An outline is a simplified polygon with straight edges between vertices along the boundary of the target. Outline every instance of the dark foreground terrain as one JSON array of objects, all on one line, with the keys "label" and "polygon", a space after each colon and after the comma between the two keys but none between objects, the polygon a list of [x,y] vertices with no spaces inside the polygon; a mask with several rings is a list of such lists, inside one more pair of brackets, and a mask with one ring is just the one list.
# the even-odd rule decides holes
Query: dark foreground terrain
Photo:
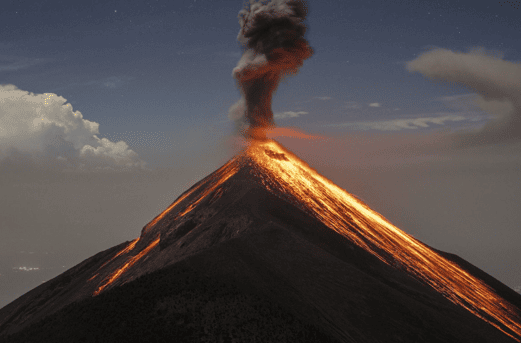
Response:
[{"label": "dark foreground terrain", "polygon": [[[292,286],[293,282],[284,282],[282,276],[275,273],[254,257],[253,245],[262,250],[269,243],[285,237],[283,233],[273,230],[267,235],[255,235],[249,238],[250,247],[241,239],[235,239],[170,266],[103,293],[71,304],[16,334],[0,338],[0,343],[38,342],[324,342],[515,342],[494,328],[478,319],[463,309],[428,291],[411,279],[403,279],[396,275],[387,279],[377,277],[384,271],[363,260],[353,261],[355,266],[367,268],[368,274],[355,272],[336,284],[329,270],[310,269],[309,278],[303,279],[299,290]],[[346,281],[344,293],[339,287]],[[357,258],[356,254],[343,256]],[[283,259],[285,251],[280,251]]]},{"label": "dark foreground terrain", "polygon": [[186,265],[183,264],[142,277],[135,281],[96,297],[72,304],[32,326],[20,333],[0,339],[1,343],[34,342],[164,342],[174,339],[178,342],[336,342],[318,328],[300,320],[279,306],[250,292],[245,292],[223,280],[200,275]]}]

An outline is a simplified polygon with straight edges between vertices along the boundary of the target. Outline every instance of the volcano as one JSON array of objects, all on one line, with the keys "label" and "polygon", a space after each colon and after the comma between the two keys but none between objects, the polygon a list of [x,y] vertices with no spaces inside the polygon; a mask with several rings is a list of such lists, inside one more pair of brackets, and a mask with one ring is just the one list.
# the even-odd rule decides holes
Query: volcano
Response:
[{"label": "volcano", "polygon": [[250,342],[308,342],[519,342],[521,338],[521,296],[500,282],[459,257],[430,247],[397,228],[359,199],[338,187],[274,140],[256,140],[222,167],[194,185],[142,229],[140,237],[99,253],[17,299],[0,310],[0,342],[61,341],[75,339],[79,341],[159,341],[176,338],[181,341]]}]

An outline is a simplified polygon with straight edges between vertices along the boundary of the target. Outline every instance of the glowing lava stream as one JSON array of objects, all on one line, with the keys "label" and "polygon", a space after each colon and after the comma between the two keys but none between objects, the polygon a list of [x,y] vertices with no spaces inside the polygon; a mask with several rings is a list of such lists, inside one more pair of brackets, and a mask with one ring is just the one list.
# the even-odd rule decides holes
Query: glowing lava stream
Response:
[{"label": "glowing lava stream", "polygon": [[[179,212],[172,220],[172,222],[190,211],[204,198],[232,176],[238,171],[238,167],[231,162],[226,164],[215,172],[212,176],[215,176],[206,182],[202,182],[194,186],[181,196],[165,210],[156,217],[144,227],[143,233],[145,233],[158,222],[162,219],[175,207],[199,189],[203,188],[205,190],[202,194],[198,194],[197,199],[193,200],[190,205],[185,208],[184,210]],[[212,185],[208,185],[209,182]]]},{"label": "glowing lava stream", "polygon": [[[160,240],[160,237],[157,237],[154,241],[136,255],[132,257],[122,266],[109,275],[104,281],[104,283],[94,292],[93,296],[99,295],[103,290],[117,279],[128,269],[137,262],[158,244]],[[114,258],[123,252],[123,251],[114,257]]]},{"label": "glowing lava stream", "polygon": [[273,140],[252,142],[245,154],[264,170],[260,174],[266,187],[296,200],[304,209],[329,227],[371,253],[387,264],[393,264],[397,262],[416,278],[428,284],[452,302],[465,308],[477,316],[518,341],[521,336],[521,324],[515,308],[480,280],[464,271],[456,264],[446,259],[419,241],[394,226],[382,216],[372,210],[365,204],[318,173],[290,152]]},{"label": "glowing lava stream", "polygon": [[[96,272],[97,272],[103,268],[106,265],[111,262],[119,256],[126,253],[130,252],[135,246],[139,240],[141,238],[137,238],[132,241],[123,249],[114,256],[109,260],[102,264],[103,265],[99,267]],[[91,281],[96,278],[99,274],[100,273],[96,273],[96,274],[87,280],[87,281]]]},{"label": "glowing lava stream", "polygon": [[[244,153],[234,158],[214,173],[190,189],[159,215],[146,225],[142,233],[142,238],[162,219],[173,210],[178,212],[168,220],[173,221],[194,209],[204,198],[213,193],[213,197],[219,197],[223,191],[221,185],[240,170],[245,163],[252,166],[251,172],[255,174],[266,189],[295,203],[299,207],[322,222],[327,226],[390,265],[399,265],[415,278],[429,285],[452,302],[461,306],[519,342],[521,335],[521,323],[515,308],[483,282],[462,269],[455,263],[438,254],[427,246],[399,229],[359,200],[318,173],[297,157],[274,141],[270,140],[252,141]],[[159,243],[159,235],[152,243],[107,277],[94,295],[98,295]],[[117,254],[113,259],[133,249],[139,237]],[[185,205],[176,207],[192,195],[196,195]]]},{"label": "glowing lava stream", "polygon": [[[215,172],[210,179],[193,187],[180,197],[165,210],[145,226],[143,231],[142,236],[146,234],[150,228],[163,218],[174,208],[184,200],[194,193],[199,189],[204,189],[204,191],[198,194],[196,198],[192,200],[181,212],[181,210],[170,220],[174,221],[189,212],[203,199],[214,191],[223,183],[238,171],[238,166],[232,163],[228,163]],[[138,254],[132,257],[122,266],[108,276],[104,280],[97,290],[93,294],[93,296],[99,295],[104,289],[118,279],[126,271],[160,242],[160,236]],[[130,243],[107,262],[102,265],[98,270],[102,268],[117,257],[134,249],[141,236]],[[99,274],[96,274],[88,280],[89,282]],[[219,196],[223,192],[218,192],[214,196]]]}]

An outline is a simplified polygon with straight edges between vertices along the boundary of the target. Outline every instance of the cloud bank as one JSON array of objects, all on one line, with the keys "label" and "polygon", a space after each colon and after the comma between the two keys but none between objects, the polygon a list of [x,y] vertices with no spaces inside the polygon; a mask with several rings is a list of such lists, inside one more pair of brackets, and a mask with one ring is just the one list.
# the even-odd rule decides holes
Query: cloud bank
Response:
[{"label": "cloud bank", "polygon": [[458,115],[448,115],[446,116],[433,117],[413,118],[397,119],[385,121],[356,122],[352,123],[341,124],[341,126],[345,126],[360,130],[368,130],[391,131],[397,131],[407,129],[411,129],[426,128],[431,126],[431,124],[444,125],[446,121],[462,121],[467,119],[465,117]]},{"label": "cloud bank", "polygon": [[0,55],[0,72],[10,72],[28,68],[32,67],[32,66],[47,62],[49,61],[49,59],[33,58],[23,58],[12,56]]},{"label": "cloud bank", "polygon": [[36,94],[21,90],[13,85],[0,85],[0,169],[11,168],[15,166],[30,165],[37,168],[64,170],[127,170],[146,169],[146,163],[123,141],[113,142],[105,138],[98,138],[99,130],[99,124],[83,118],[82,112],[74,111],[71,104],[66,103],[66,99],[53,93]]},{"label": "cloud bank", "polygon": [[478,96],[474,103],[482,110],[492,115],[493,119],[482,128],[469,132],[461,133],[452,137],[455,144],[461,146],[472,146],[511,142],[519,142],[521,138],[521,63],[502,60],[503,56],[496,52],[488,51],[483,48],[473,48],[468,53],[454,52],[447,49],[437,48],[422,54],[417,58],[407,63],[406,67],[411,72],[417,72],[433,80],[461,84],[476,92]]},{"label": "cloud bank", "polygon": [[276,113],[274,114],[274,118],[276,119],[280,119],[295,118],[299,117],[299,116],[308,114],[308,112],[302,111],[294,112],[296,111],[284,111],[286,112]]}]

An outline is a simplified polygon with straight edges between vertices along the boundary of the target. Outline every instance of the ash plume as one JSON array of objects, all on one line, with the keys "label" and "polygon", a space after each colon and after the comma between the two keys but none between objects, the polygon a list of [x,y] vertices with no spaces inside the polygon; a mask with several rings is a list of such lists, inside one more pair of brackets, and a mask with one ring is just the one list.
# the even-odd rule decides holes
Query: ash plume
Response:
[{"label": "ash plume", "polygon": [[307,14],[307,6],[305,1],[293,0],[282,0],[260,1],[250,0],[250,4],[240,11],[238,17],[241,28],[237,38],[243,47],[244,52],[237,65],[233,70],[232,75],[236,80],[241,92],[241,99],[229,109],[229,117],[236,121],[238,130],[246,137],[261,139],[265,137],[265,129],[269,128],[274,126],[273,113],[271,109],[272,97],[280,82],[283,77],[296,74],[304,61],[312,55],[313,51],[304,37],[306,26],[304,22]]}]

